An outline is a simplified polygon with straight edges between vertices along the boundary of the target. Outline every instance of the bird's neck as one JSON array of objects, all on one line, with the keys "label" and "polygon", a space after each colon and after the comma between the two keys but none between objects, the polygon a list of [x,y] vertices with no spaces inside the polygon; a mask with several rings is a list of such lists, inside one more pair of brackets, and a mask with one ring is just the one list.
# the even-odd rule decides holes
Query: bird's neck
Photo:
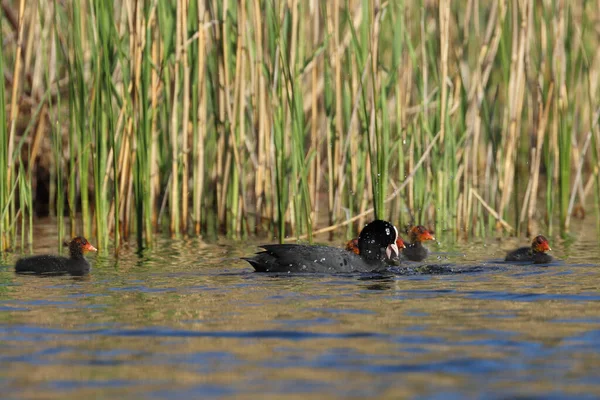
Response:
[{"label": "bird's neck", "polygon": [[362,255],[363,260],[370,264],[379,262],[384,259],[385,250],[373,250],[367,249],[365,250],[360,252],[360,255]]},{"label": "bird's neck", "polygon": [[70,258],[74,259],[83,258],[84,258],[84,256],[83,251],[77,249],[73,249],[71,250],[70,251]]}]

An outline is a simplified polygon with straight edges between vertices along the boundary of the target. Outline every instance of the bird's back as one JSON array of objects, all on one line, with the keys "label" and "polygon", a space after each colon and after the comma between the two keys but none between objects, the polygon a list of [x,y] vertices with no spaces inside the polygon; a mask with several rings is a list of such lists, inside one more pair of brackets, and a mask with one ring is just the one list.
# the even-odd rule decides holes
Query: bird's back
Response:
[{"label": "bird's back", "polygon": [[277,244],[260,246],[266,250],[261,252],[250,258],[245,258],[255,269],[258,272],[288,272],[337,273],[370,272],[376,269],[378,266],[366,262],[359,256],[346,250],[327,246],[316,246],[289,244]]},{"label": "bird's back", "polygon": [[531,247],[522,247],[508,253],[505,259],[505,261],[532,261],[533,259],[533,255],[531,249]]},{"label": "bird's back", "polygon": [[423,246],[421,242],[416,242],[406,246],[406,248],[402,251],[402,255],[407,259],[413,261],[422,261],[427,258],[429,254],[429,250]]},{"label": "bird's back", "polygon": [[66,272],[69,259],[65,257],[46,255],[37,255],[39,256],[26,257],[18,260],[15,266],[15,271],[21,273],[29,273],[46,274]]}]

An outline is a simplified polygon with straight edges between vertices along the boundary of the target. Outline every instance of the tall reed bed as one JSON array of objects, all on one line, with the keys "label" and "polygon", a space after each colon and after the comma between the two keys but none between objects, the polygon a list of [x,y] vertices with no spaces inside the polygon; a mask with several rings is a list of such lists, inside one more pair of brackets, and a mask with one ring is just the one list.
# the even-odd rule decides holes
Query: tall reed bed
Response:
[{"label": "tall reed bed", "polygon": [[[552,231],[556,223],[562,232],[568,231],[572,218],[599,207],[600,93],[599,11],[595,2],[502,0],[487,2],[345,0],[317,1],[164,1],[142,0],[110,2],[77,0],[29,2],[3,2],[0,102],[0,248],[15,247],[20,231],[22,245],[30,242],[35,205],[49,203],[51,215],[71,217],[67,233],[58,217],[59,233],[95,236],[100,247],[134,236],[141,247],[150,245],[158,232],[180,235],[226,234],[235,237],[257,234],[276,234],[280,240],[303,238],[335,230],[350,233],[373,217],[393,219],[399,226],[417,221],[459,235],[485,235],[499,229],[510,233]],[[51,190],[46,198],[39,193],[40,180],[46,179]]]}]

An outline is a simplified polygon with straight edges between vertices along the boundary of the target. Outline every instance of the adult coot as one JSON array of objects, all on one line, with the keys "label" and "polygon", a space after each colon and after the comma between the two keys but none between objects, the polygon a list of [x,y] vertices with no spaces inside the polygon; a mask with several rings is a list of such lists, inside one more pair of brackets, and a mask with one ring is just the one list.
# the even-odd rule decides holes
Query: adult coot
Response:
[{"label": "adult coot", "polygon": [[263,245],[264,251],[258,253],[250,258],[243,258],[254,267],[257,272],[334,273],[371,272],[386,267],[385,260],[398,255],[398,247],[396,243],[398,236],[397,230],[391,223],[381,220],[375,220],[364,227],[358,238],[358,247],[359,255],[345,249],[326,246],[312,245],[286,244]]},{"label": "adult coot", "polygon": [[409,260],[414,261],[422,261],[429,255],[429,250],[423,246],[422,241],[435,240],[434,236],[423,226],[419,225],[411,228],[408,233],[410,242],[403,251],[403,256]]},{"label": "adult coot", "polygon": [[70,258],[51,255],[41,255],[18,259],[14,269],[18,273],[41,274],[69,274],[79,276],[88,274],[90,270],[90,263],[84,258],[84,253],[91,251],[97,251],[97,249],[93,246],[83,237],[76,237],[68,243]]},{"label": "adult coot", "polygon": [[543,235],[539,235],[534,238],[530,247],[522,247],[512,251],[507,254],[505,261],[529,261],[538,264],[543,264],[550,263],[553,259],[551,255],[547,254],[546,252],[551,250],[548,240]]}]

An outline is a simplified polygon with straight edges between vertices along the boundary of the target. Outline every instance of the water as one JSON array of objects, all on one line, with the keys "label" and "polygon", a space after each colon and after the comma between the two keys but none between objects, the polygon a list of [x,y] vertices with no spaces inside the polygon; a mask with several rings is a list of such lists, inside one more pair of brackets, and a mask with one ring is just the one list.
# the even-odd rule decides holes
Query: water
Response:
[{"label": "water", "polygon": [[[197,240],[160,242],[156,249],[140,257],[126,248],[117,260],[110,256],[91,256],[95,268],[88,278],[17,276],[8,268],[0,269],[0,392],[3,398],[142,398],[146,399],[237,398],[457,398],[600,398],[600,274],[597,242],[583,240],[570,244],[552,241],[553,253],[563,260],[548,267],[505,265],[482,260],[501,259],[507,249],[517,246],[516,240],[490,240],[473,244],[436,247],[430,262],[451,266],[461,273],[394,276],[274,276],[253,273],[250,266],[236,257],[252,254],[255,247],[246,243],[207,245]],[[36,253],[54,250],[48,244],[35,247]]]}]

